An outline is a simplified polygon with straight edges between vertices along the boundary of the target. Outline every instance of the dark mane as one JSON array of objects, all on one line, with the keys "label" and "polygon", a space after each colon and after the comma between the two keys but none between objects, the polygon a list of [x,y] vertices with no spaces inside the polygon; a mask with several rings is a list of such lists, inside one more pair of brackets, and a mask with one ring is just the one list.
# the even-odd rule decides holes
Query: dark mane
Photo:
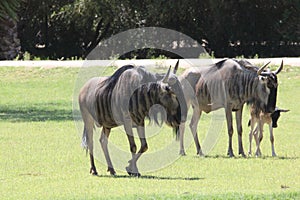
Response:
[{"label": "dark mane", "polygon": [[144,66],[140,66],[136,68],[137,72],[142,76],[141,84],[143,84],[151,82],[157,82],[158,80],[155,74],[146,70]]},{"label": "dark mane", "polygon": [[215,73],[219,71],[223,70],[224,66],[226,68],[228,66],[228,62],[236,63],[232,65],[236,66],[234,65],[239,65],[239,63],[232,59],[224,59],[214,64],[210,65],[209,70],[208,68],[207,74],[210,74]]},{"label": "dark mane", "polygon": [[235,61],[237,62],[243,67],[251,71],[257,72],[259,68],[259,67],[256,66],[251,64],[251,63],[245,60],[237,60],[239,61]]},{"label": "dark mane", "polygon": [[225,61],[229,59],[224,59],[214,64],[218,69],[222,68]]},{"label": "dark mane", "polygon": [[134,66],[132,65],[127,65],[123,66],[116,70],[113,75],[112,75],[107,79],[101,83],[100,87],[104,86],[104,85],[109,88],[113,89],[122,73],[127,70],[130,69],[134,68]]}]

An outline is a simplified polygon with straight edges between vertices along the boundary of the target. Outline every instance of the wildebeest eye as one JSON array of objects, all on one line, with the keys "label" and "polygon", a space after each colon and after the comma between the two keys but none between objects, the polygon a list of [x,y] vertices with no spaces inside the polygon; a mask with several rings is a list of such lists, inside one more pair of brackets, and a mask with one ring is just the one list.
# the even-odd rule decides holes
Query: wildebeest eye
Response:
[{"label": "wildebeest eye", "polygon": [[263,76],[259,76],[259,79],[262,81],[266,82],[268,79],[267,77]]},{"label": "wildebeest eye", "polygon": [[169,86],[165,86],[165,89],[168,93],[171,89]]}]

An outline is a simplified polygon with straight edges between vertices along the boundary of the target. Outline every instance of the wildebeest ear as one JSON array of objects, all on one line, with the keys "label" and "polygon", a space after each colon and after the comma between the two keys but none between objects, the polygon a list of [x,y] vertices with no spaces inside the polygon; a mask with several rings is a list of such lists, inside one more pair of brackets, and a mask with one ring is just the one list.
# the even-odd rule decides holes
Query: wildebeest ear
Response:
[{"label": "wildebeest ear", "polygon": [[167,73],[166,74],[163,78],[162,81],[164,83],[168,83],[169,76],[170,74],[171,66],[170,66]]},{"label": "wildebeest ear", "polygon": [[283,59],[280,66],[275,72],[272,72],[276,74],[280,73],[283,68]]},{"label": "wildebeest ear", "polygon": [[179,58],[174,68],[173,73],[173,74],[177,74],[176,73],[178,69],[179,63]]},{"label": "wildebeest ear", "polygon": [[260,75],[263,71],[269,64],[271,61],[269,61],[269,62],[265,64],[265,65],[260,68],[259,69],[257,72],[258,75]]}]

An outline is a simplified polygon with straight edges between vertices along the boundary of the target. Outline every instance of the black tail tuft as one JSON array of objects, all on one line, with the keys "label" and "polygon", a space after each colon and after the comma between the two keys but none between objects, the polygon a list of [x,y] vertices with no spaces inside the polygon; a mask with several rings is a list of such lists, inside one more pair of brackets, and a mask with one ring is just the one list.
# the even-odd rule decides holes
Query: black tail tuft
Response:
[{"label": "black tail tuft", "polygon": [[179,141],[180,137],[180,135],[179,126],[178,126],[174,128],[173,127],[173,131],[176,137],[176,141]]}]

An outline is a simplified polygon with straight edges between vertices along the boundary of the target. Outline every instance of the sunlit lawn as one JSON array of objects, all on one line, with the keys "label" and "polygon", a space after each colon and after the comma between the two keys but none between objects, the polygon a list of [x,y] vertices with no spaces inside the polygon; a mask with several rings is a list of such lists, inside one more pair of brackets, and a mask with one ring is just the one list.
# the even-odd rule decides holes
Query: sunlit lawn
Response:
[{"label": "sunlit lawn", "polygon": [[[96,162],[98,169],[99,176],[90,176],[89,171],[89,158],[81,147],[81,132],[77,130],[78,123],[74,123],[72,115],[72,106],[74,86],[80,69],[74,68],[55,68],[51,69],[33,68],[16,68],[2,67],[0,71],[0,142],[1,156],[0,183],[1,199],[110,199],[114,198],[125,199],[253,199],[261,198],[272,199],[300,199],[300,193],[300,103],[300,95],[299,91],[300,81],[300,68],[294,67],[287,67],[278,76],[279,81],[278,106],[292,110],[288,113],[284,113],[279,120],[279,126],[275,131],[275,146],[278,157],[272,158],[268,132],[266,126],[262,147],[263,158],[252,157],[244,158],[237,156],[237,137],[234,133],[234,151],[237,158],[230,158],[226,156],[228,138],[225,129],[225,122],[214,149],[204,158],[200,158],[195,155],[196,150],[193,143],[187,150],[187,156],[181,157],[175,161],[154,171],[145,171],[140,178],[131,178],[125,173],[123,168],[117,168],[117,177],[111,177],[106,171],[107,167],[100,161]],[[154,134],[149,140],[149,154],[164,146],[165,142],[174,140],[171,128],[163,127],[158,134]],[[122,129],[118,128],[113,130],[110,139],[111,143],[129,152],[128,142]],[[203,114],[203,119],[200,123],[198,130],[202,142],[207,131],[215,127],[211,123],[211,115]],[[243,135],[244,149],[248,151],[248,108],[244,112],[244,131]],[[116,68],[108,68],[102,73],[111,74]],[[117,155],[112,154],[112,160],[117,163]],[[177,155],[179,149],[179,143],[175,150]],[[154,158],[148,163],[155,162]],[[126,166],[127,162],[120,164]]]}]

